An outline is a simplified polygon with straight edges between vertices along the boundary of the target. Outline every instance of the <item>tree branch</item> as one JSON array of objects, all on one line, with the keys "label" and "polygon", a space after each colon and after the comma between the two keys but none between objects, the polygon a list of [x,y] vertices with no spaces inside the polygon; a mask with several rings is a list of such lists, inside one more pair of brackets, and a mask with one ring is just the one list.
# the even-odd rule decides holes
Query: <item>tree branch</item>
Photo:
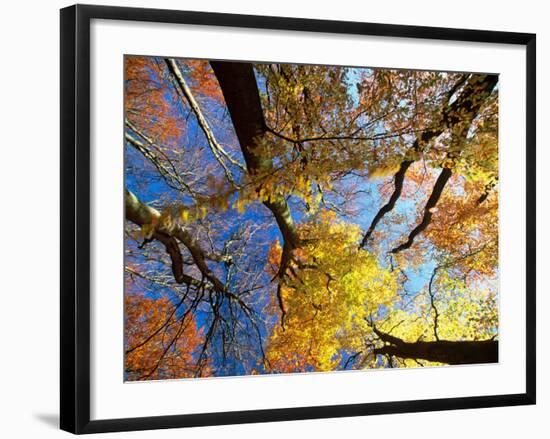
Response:
[{"label": "tree branch", "polygon": [[430,196],[424,208],[424,214],[421,222],[409,234],[407,241],[393,249],[390,252],[394,254],[406,249],[410,248],[413,243],[415,238],[423,231],[427,228],[431,221],[433,214],[432,209],[435,207],[441,196],[444,188],[448,180],[450,179],[452,172],[450,168],[444,168],[439,175],[435,183]]},{"label": "tree branch", "polygon": [[394,208],[397,201],[401,196],[405,175],[408,169],[415,161],[409,160],[402,161],[399,169],[394,176],[394,190],[387,204],[382,207],[375,216],[370,225],[359,247],[362,248],[366,246],[377,225],[384,215],[390,212]]},{"label": "tree branch", "polygon": [[125,132],[125,140],[133,147],[152,163],[169,186],[176,190],[189,193],[193,197],[195,197],[196,193],[181,177],[172,162],[162,150],[163,149],[154,143],[154,142],[127,119],[125,121],[126,127],[136,134],[164,158],[168,163],[171,169],[170,169],[148,148],[138,139],[129,132]]},{"label": "tree branch", "polygon": [[184,78],[175,60],[168,57],[165,61],[176,82],[180,96],[184,97],[196,116],[198,123],[202,130],[206,138],[212,152],[218,162],[223,168],[227,178],[233,185],[237,186],[232,174],[223,159],[227,159],[230,163],[244,170],[244,165],[231,157],[223,148],[216,139],[208,123]]},{"label": "tree branch", "polygon": [[420,342],[408,343],[399,338],[383,332],[374,327],[373,330],[382,342],[386,343],[383,347],[373,349],[374,355],[391,355],[402,358],[407,358],[416,360],[421,359],[429,361],[450,364],[469,364],[492,363],[498,362],[498,340],[468,341],[453,341],[441,340],[429,342]]},{"label": "tree branch", "polygon": [[214,287],[217,291],[224,292],[225,288],[222,282],[215,276],[206,263],[206,259],[218,261],[224,260],[223,257],[205,252],[188,232],[175,224],[170,229],[159,223],[161,213],[157,210],[143,203],[130,191],[126,189],[125,196],[125,206],[126,218],[137,225],[141,226],[149,224],[156,224],[155,231],[153,237],[163,243],[172,260],[172,269],[177,280],[182,280],[183,272],[181,267],[183,263],[177,242],[173,241],[176,239],[185,245],[189,251],[196,265],[208,281],[212,283]]},{"label": "tree branch", "polygon": [[[469,129],[464,129],[465,125],[469,127],[477,115],[483,104],[494,88],[499,79],[497,75],[471,75],[466,82],[463,77],[457,82],[448,95],[449,102],[442,113],[441,119],[434,124],[432,128],[421,133],[414,142],[411,151],[414,156],[424,149],[425,145],[448,129],[452,131],[457,129],[466,136]],[[393,210],[397,201],[401,196],[405,175],[409,167],[414,163],[415,159],[404,159],[394,177],[394,190],[387,204],[382,207],[375,216],[361,243],[360,248],[366,246],[376,227],[384,215]],[[450,103],[451,98],[463,84],[462,90],[456,100]],[[442,172],[441,179],[449,178]],[[422,231],[425,227],[418,232]]]},{"label": "tree branch", "polygon": [[[478,115],[485,101],[491,93],[498,80],[498,76],[492,75],[486,76],[472,75],[464,87],[463,94],[466,94],[466,98],[462,99],[459,107],[444,115],[447,124],[454,132],[451,137],[456,140],[451,146],[460,146],[457,148],[453,148],[447,155],[447,159],[453,161],[459,156],[462,150],[462,146],[467,140],[469,131],[473,122]],[[411,247],[415,238],[427,228],[431,221],[433,214],[433,210],[440,198],[444,189],[452,174],[451,165],[443,168],[435,183],[430,196],[424,208],[424,214],[422,220],[410,233],[406,242],[391,250],[394,254]]]}]

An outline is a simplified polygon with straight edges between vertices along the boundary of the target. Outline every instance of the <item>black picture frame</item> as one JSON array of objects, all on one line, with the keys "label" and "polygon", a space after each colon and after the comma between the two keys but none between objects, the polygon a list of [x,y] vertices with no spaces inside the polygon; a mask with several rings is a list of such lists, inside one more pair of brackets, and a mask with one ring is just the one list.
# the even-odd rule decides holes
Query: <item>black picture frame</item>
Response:
[{"label": "black picture frame", "polygon": [[[61,352],[60,425],[62,429],[76,434],[276,421],[413,412],[535,404],[536,386],[535,292],[536,282],[535,222],[536,196],[535,178],[536,104],[536,38],[535,34],[320,20],[118,7],[76,5],[61,9],[61,287]],[[526,271],[526,393],[438,399],[259,410],[216,413],[187,414],[120,419],[90,420],[90,147],[90,23],[92,19],[121,20],[296,31],[444,40],[451,41],[497,43],[526,46],[526,144],[527,148]]]}]

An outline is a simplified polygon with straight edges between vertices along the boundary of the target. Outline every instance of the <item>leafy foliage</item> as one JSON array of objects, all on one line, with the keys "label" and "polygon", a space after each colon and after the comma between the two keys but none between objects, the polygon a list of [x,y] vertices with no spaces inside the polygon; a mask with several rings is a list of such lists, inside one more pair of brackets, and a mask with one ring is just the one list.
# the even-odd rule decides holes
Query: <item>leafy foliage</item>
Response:
[{"label": "leafy foliage", "polygon": [[[276,326],[268,342],[267,356],[272,370],[285,372],[314,370],[325,371],[335,369],[342,360],[341,350],[360,350],[365,336],[369,332],[368,317],[378,312],[379,308],[390,306],[396,298],[396,279],[389,270],[381,267],[374,256],[356,245],[361,235],[361,228],[338,221],[335,214],[323,212],[314,220],[300,226],[299,232],[307,242],[298,252],[290,274],[281,284],[281,294],[285,315],[280,326]],[[270,259],[272,263],[280,260],[281,249],[277,242],[270,251]]]},{"label": "leafy foliage", "polygon": [[126,294],[125,301],[125,320],[126,376],[128,380],[159,379],[167,379],[193,377],[197,373],[196,362],[196,352],[202,341],[202,335],[193,318],[180,316],[175,312],[173,303],[166,297],[155,299],[134,294]]}]

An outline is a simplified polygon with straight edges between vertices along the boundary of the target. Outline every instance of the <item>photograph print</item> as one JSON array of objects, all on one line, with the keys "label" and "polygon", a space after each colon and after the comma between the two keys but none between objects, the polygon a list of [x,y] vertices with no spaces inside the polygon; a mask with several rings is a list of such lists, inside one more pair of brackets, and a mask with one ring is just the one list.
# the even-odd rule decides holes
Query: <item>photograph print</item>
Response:
[{"label": "photograph print", "polygon": [[[499,316],[498,275],[499,186],[498,175],[498,75],[479,73],[176,58],[130,55],[124,57],[124,260],[124,381],[142,381],[255,375],[452,366],[498,362]],[[357,63],[368,66],[368,58]]]}]

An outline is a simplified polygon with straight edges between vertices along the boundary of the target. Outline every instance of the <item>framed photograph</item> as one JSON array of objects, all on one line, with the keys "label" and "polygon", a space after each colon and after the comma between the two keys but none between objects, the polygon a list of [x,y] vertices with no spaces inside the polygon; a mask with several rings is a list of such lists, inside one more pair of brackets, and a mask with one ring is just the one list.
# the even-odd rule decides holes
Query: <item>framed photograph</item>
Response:
[{"label": "framed photograph", "polygon": [[61,428],[74,433],[87,433],[535,404],[535,38],[533,34],[210,13],[77,5],[61,9]]}]

